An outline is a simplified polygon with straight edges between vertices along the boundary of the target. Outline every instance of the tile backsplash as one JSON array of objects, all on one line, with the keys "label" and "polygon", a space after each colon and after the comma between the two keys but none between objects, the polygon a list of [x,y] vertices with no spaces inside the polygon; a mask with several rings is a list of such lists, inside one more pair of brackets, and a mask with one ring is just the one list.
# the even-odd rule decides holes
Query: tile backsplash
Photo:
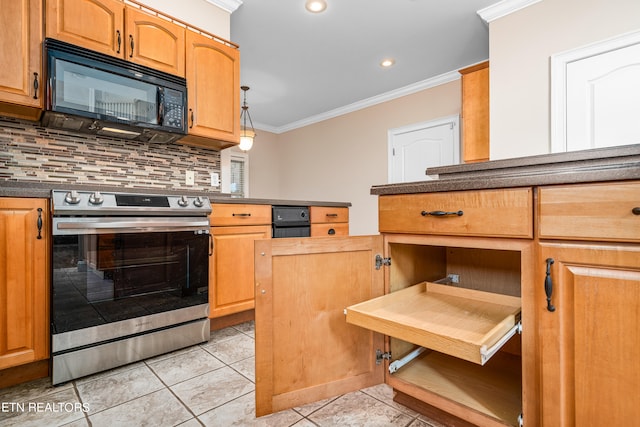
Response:
[{"label": "tile backsplash", "polygon": [[[37,123],[0,116],[0,180],[27,182],[49,182],[116,186],[124,188],[181,189],[213,192],[220,191],[219,187],[210,187],[210,172],[220,172],[220,151],[182,145],[178,143],[158,144],[130,141],[43,128]],[[185,186],[185,174],[187,170],[195,172],[195,186]]]}]

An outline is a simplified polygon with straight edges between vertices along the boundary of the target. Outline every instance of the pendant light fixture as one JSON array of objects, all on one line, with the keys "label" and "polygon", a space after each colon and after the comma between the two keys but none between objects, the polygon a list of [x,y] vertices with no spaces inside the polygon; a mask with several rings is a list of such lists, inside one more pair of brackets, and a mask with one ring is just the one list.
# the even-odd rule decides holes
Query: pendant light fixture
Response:
[{"label": "pendant light fixture", "polygon": [[[255,135],[256,135],[250,115],[248,110],[249,108],[246,102],[246,93],[250,88],[247,86],[241,86],[241,89],[244,93],[242,109],[240,118],[241,122],[240,141],[239,147],[241,150],[246,152],[252,148],[253,143]],[[247,117],[249,121],[250,128],[247,127]]]}]

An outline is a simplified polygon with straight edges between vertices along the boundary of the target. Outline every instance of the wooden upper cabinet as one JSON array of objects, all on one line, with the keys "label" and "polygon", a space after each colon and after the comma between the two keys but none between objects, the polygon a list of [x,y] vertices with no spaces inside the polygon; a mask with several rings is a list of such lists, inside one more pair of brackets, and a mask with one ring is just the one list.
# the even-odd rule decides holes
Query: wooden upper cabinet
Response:
[{"label": "wooden upper cabinet", "polygon": [[124,30],[124,4],[117,0],[46,0],[46,37],[63,41],[102,53],[122,58],[124,54],[125,35]]},{"label": "wooden upper cabinet", "polygon": [[158,70],[183,77],[185,76],[185,28],[173,22],[124,3],[118,0],[46,0],[46,36],[102,53],[131,61]]},{"label": "wooden upper cabinet", "polygon": [[458,71],[462,76],[462,150],[464,163],[478,162],[489,160],[489,61]]},{"label": "wooden upper cabinet", "polygon": [[185,76],[185,28],[177,24],[142,11],[127,5],[125,9],[126,29],[125,55],[127,59],[141,65],[183,77]]},{"label": "wooden upper cabinet", "polygon": [[42,105],[42,63],[41,48],[43,36],[42,15],[42,3],[37,0],[0,0],[0,26],[3,30],[3,35],[0,44],[0,108],[0,114],[10,116],[38,120]]},{"label": "wooden upper cabinet", "polygon": [[239,144],[240,128],[240,83],[239,79],[240,71],[240,54],[237,47],[208,37],[193,31],[187,30],[186,35],[186,61],[187,65],[186,74],[189,93],[188,106],[188,135],[180,141],[185,143],[220,149]]},{"label": "wooden upper cabinet", "polygon": [[[48,255],[50,227],[48,219],[48,200],[39,199],[0,198],[0,284],[0,370],[48,358],[49,354],[49,265]],[[38,231],[39,217],[42,225]]]}]

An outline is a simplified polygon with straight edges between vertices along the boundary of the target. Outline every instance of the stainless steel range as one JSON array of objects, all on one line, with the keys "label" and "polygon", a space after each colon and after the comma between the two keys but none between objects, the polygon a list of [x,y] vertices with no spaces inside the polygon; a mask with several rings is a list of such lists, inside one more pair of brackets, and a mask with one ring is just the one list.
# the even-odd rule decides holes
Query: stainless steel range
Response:
[{"label": "stainless steel range", "polygon": [[206,341],[209,337],[208,300],[208,268],[211,249],[208,215],[212,210],[208,197],[197,197],[68,191],[52,191],[53,222],[51,327],[52,335],[52,383],[57,384],[90,374]]}]

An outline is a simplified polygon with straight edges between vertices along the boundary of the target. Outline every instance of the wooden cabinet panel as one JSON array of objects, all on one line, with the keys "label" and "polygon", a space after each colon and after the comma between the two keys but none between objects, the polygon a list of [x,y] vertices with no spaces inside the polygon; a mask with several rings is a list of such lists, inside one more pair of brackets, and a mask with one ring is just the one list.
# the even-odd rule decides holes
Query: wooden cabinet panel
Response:
[{"label": "wooden cabinet panel", "polygon": [[221,149],[239,144],[240,128],[240,57],[239,50],[235,47],[213,39],[201,34],[188,30],[186,34],[186,75],[189,88],[188,107],[189,133],[180,142],[196,145]]},{"label": "wooden cabinet panel", "polygon": [[[541,243],[538,261],[537,290],[539,329],[541,345],[542,421],[544,426],[573,427],[584,426],[623,425],[640,418],[640,407],[632,396],[640,396],[640,372],[637,362],[640,358],[640,248],[636,245],[591,245],[564,243]],[[546,270],[546,259],[554,259],[550,270],[553,287],[551,299],[556,311],[547,310],[546,297],[543,286]]]},{"label": "wooden cabinet panel", "polygon": [[125,52],[126,58],[138,64],[179,76],[185,78],[185,28],[167,20],[154,16],[132,7],[127,6],[125,10],[126,34]]},{"label": "wooden cabinet panel", "polygon": [[462,147],[463,161],[467,163],[485,161],[489,160],[489,128],[490,124],[489,113],[489,61],[459,71],[462,76]]},{"label": "wooden cabinet panel", "polygon": [[0,114],[10,116],[34,120],[38,119],[43,106],[42,61],[41,47],[43,38],[42,3],[38,0],[0,0],[0,27],[4,33],[0,41],[0,97]]},{"label": "wooden cabinet panel", "polygon": [[541,188],[539,192],[539,238],[546,239],[592,240],[603,241],[640,242],[640,181],[628,182],[593,184],[547,187]]},{"label": "wooden cabinet panel", "polygon": [[210,262],[209,300],[210,304],[210,317],[219,317],[252,309],[254,308],[254,241],[258,239],[268,239],[271,235],[271,226],[238,226],[236,227],[212,227],[211,231],[213,238],[214,250]]},{"label": "wooden cabinet panel", "polygon": [[346,236],[350,235],[349,234],[349,223],[325,223],[323,224],[311,224],[310,236],[313,237]]},{"label": "wooden cabinet panel", "polygon": [[384,271],[374,269],[374,256],[382,251],[382,239],[379,235],[337,238],[299,238],[256,241],[256,415],[260,416],[353,391],[383,382],[383,365],[375,364],[375,350],[384,348],[382,335],[345,323],[343,309],[348,306],[381,295],[384,287]]},{"label": "wooden cabinet panel", "polygon": [[310,220],[312,224],[317,223],[343,223],[349,221],[349,208],[345,207],[336,207],[314,206],[309,207],[310,216]]},{"label": "wooden cabinet panel", "polygon": [[[49,260],[48,255],[50,230],[47,200],[34,199],[0,198],[0,269],[3,273],[0,277],[0,369],[7,368],[49,358]],[[38,218],[42,219],[42,229],[38,230]]]},{"label": "wooden cabinet panel", "polygon": [[183,77],[185,76],[185,28],[169,20],[141,10],[117,0],[47,0],[46,13],[46,36],[109,55],[125,59],[144,66]]},{"label": "wooden cabinet panel", "polygon": [[[531,188],[509,189],[401,195],[379,196],[379,232],[440,234],[474,236],[495,236],[533,238],[533,201]],[[429,212],[434,213],[442,212],[449,214],[441,216],[426,214]],[[455,214],[462,211],[462,215]]]},{"label": "wooden cabinet panel", "polygon": [[124,3],[117,0],[46,0],[46,36],[109,55],[123,58],[125,38],[124,25]]},{"label": "wooden cabinet panel", "polygon": [[212,206],[212,211],[210,215],[210,224],[213,226],[230,226],[253,225],[270,225],[272,221],[271,218],[271,205],[239,204],[231,204],[214,203]]}]

